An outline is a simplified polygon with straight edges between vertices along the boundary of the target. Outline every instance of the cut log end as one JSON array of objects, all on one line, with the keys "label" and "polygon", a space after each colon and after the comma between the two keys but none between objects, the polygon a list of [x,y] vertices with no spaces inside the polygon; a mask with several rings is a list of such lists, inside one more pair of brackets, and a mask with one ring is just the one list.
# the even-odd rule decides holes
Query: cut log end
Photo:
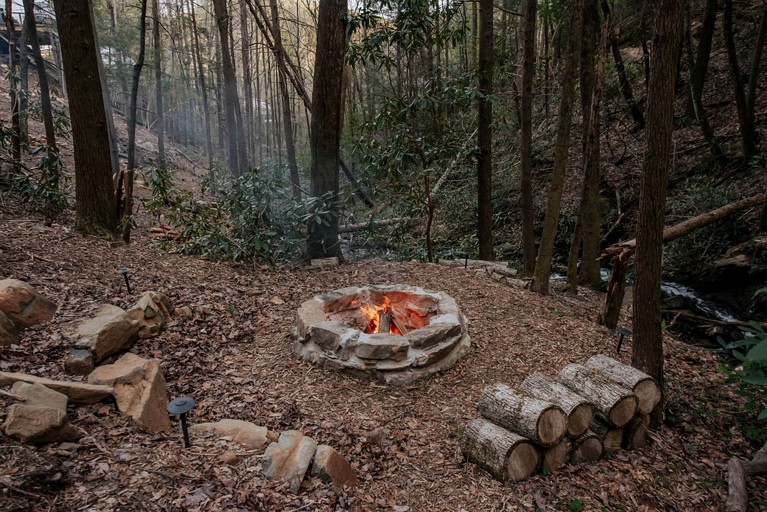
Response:
[{"label": "cut log end", "polygon": [[538,433],[538,441],[545,446],[551,446],[559,442],[564,436],[567,431],[568,425],[568,418],[560,408],[556,407],[552,407],[541,414],[538,421],[537,431]]},{"label": "cut log end", "polygon": [[592,405],[585,403],[574,408],[568,417],[567,430],[568,435],[572,437],[578,437],[587,431],[594,417],[594,411]]},{"label": "cut log end", "polygon": [[627,395],[616,402],[614,406],[610,410],[607,417],[611,423],[617,427],[622,427],[631,421],[637,411],[637,398],[633,395]]},{"label": "cut log end", "polygon": [[598,461],[602,455],[603,447],[601,440],[594,434],[590,432],[575,440],[572,456],[577,463]]},{"label": "cut log end", "polygon": [[643,414],[649,414],[661,400],[661,391],[657,383],[652,379],[647,379],[638,383],[634,388],[634,392],[638,399],[638,411]]},{"label": "cut log end", "polygon": [[640,415],[632,420],[625,430],[624,437],[624,444],[627,449],[636,449],[646,447],[646,440],[647,428],[644,423],[642,415]]},{"label": "cut log end", "polygon": [[605,438],[604,436],[603,441],[603,446],[605,450],[612,452],[617,450],[621,448],[624,435],[624,429],[611,429],[606,432]]},{"label": "cut log end", "polygon": [[555,471],[566,464],[572,447],[572,443],[569,439],[565,438],[555,445],[545,450],[543,458],[543,468],[550,473]]},{"label": "cut log end", "polygon": [[540,463],[540,455],[537,449],[530,443],[524,442],[516,445],[511,451],[508,458],[507,469],[507,473],[508,479],[515,482],[523,480],[531,476],[536,470]]}]

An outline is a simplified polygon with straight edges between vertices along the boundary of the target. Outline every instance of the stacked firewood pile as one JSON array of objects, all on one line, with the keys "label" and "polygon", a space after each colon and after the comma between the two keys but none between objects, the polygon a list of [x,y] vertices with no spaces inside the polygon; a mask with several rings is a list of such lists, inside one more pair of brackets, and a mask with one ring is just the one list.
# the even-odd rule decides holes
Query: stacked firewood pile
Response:
[{"label": "stacked firewood pile", "polygon": [[553,379],[537,372],[528,376],[516,389],[503,384],[495,384],[485,388],[478,402],[478,408],[482,417],[468,423],[462,439],[462,450],[467,460],[475,463],[502,481],[519,481],[527,478],[541,468],[551,473],[568,462],[592,462],[620,448],[643,448],[649,422],[649,414],[662,397],[657,381],[641,371],[603,355],[594,355],[583,365],[570,363]]}]

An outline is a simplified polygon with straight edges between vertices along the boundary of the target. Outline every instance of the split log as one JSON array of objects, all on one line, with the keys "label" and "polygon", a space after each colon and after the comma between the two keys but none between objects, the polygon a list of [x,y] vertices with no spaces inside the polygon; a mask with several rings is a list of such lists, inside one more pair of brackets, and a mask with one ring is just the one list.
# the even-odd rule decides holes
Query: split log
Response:
[{"label": "split log", "polygon": [[646,444],[646,440],[647,428],[642,417],[638,416],[631,420],[624,430],[623,446],[628,449],[632,449],[643,448]]},{"label": "split log", "polygon": [[559,381],[579,394],[591,400],[610,423],[617,427],[621,427],[628,423],[635,415],[638,402],[637,397],[628,389],[605,377],[596,370],[574,363],[568,365],[560,371],[558,377]]},{"label": "split log", "polygon": [[528,376],[518,388],[536,398],[548,401],[562,408],[568,418],[567,427],[567,434],[575,438],[587,431],[592,421],[594,413],[594,405],[582,396],[574,392],[564,385],[551,378],[537,372]]},{"label": "split log", "polygon": [[560,407],[549,402],[538,399],[502,384],[495,384],[485,388],[478,402],[477,406],[482,416],[502,427],[520,434],[545,447],[551,446],[559,442],[565,434],[567,429],[567,415]]},{"label": "split log", "polygon": [[621,448],[624,436],[624,428],[615,428],[599,419],[596,419],[592,422],[590,430],[594,433],[601,439],[604,450],[614,451]]},{"label": "split log", "polygon": [[555,471],[566,464],[572,448],[572,441],[568,438],[563,438],[560,442],[544,450],[543,457],[543,468],[550,473]]},{"label": "split log", "polygon": [[540,455],[534,445],[527,439],[483,419],[479,418],[469,422],[462,438],[462,451],[466,459],[476,464],[487,471],[495,478],[502,481],[519,481],[527,478],[535,472],[540,462]]},{"label": "split log", "polygon": [[576,438],[573,442],[572,456],[576,462],[594,462],[600,459],[603,451],[603,445],[598,435],[588,430],[586,433]]},{"label": "split log", "polygon": [[379,310],[378,315],[378,323],[379,321],[378,330],[379,333],[390,333],[390,328],[392,316],[391,310],[387,311]]},{"label": "split log", "polygon": [[641,371],[631,366],[622,363],[602,354],[598,354],[593,356],[586,362],[585,366],[595,369],[610,379],[632,390],[638,399],[638,411],[644,414],[650,413],[660,400],[662,396],[660,388],[657,383],[652,377]]}]

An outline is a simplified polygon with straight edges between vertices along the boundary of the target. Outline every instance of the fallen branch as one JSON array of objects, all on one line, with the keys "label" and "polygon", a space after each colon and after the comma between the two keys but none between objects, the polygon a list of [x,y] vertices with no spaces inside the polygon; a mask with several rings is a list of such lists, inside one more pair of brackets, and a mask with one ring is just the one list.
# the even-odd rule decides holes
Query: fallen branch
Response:
[{"label": "fallen branch", "polygon": [[732,457],[728,462],[728,497],[724,507],[727,512],[746,512],[748,507],[748,497],[746,487],[746,476],[758,475],[767,473],[767,442],[756,454],[751,461],[744,461],[736,457]]},{"label": "fallen branch", "polygon": [[[661,309],[662,314],[674,315],[676,318],[680,318],[705,325],[737,326],[749,327],[753,325],[753,323],[741,321],[729,321],[714,319],[694,314],[686,310],[670,309]],[[767,323],[759,323],[762,327],[767,328]]]}]

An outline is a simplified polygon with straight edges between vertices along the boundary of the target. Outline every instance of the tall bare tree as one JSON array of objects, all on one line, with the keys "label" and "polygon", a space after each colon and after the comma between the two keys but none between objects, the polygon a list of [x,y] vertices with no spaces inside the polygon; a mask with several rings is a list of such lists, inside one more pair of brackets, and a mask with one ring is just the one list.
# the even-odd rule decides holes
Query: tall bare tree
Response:
[{"label": "tall bare tree", "polygon": [[[648,91],[647,128],[645,132],[645,151],[640,189],[639,214],[636,244],[634,292],[633,299],[633,333],[632,364],[663,384],[663,342],[661,324],[660,290],[662,251],[667,185],[671,167],[673,120],[677,66],[682,41],[685,0],[661,0],[658,12],[651,61],[650,83]],[[662,403],[653,415],[656,425],[659,421]]]},{"label": "tall bare tree", "polygon": [[494,260],[492,229],[492,106],[491,96],[493,92],[492,86],[494,65],[493,48],[493,0],[480,0],[479,68],[478,133],[478,202],[478,228],[479,258],[485,260]]},{"label": "tall bare tree", "polygon": [[41,107],[43,118],[46,140],[46,145],[48,149],[49,157],[53,157],[54,153],[58,151],[54,127],[49,84],[45,62],[41,53],[34,11],[34,0],[24,0],[25,18],[36,68],[37,68],[40,91]]},{"label": "tall bare tree", "polygon": [[19,163],[21,156],[20,132],[21,134],[20,121],[19,106],[18,81],[15,58],[16,51],[15,32],[15,27],[13,11],[13,0],[5,0],[5,18],[6,28],[8,32],[8,66],[10,77],[9,97],[11,104],[11,123],[12,127],[11,140],[11,148],[13,161]]},{"label": "tall bare tree", "polygon": [[523,246],[523,267],[525,276],[531,276],[534,272],[536,256],[535,252],[533,199],[532,180],[532,124],[533,102],[533,83],[535,71],[535,48],[537,0],[525,0],[524,15],[524,44],[522,62],[522,83],[520,117],[520,172],[521,206]]},{"label": "tall bare tree", "polygon": [[155,87],[156,115],[156,123],[158,154],[158,164],[161,168],[166,163],[165,144],[165,121],[163,95],[162,70],[162,41],[160,28],[161,24],[159,4],[159,0],[152,0],[152,34],[154,55],[153,56]]}]

